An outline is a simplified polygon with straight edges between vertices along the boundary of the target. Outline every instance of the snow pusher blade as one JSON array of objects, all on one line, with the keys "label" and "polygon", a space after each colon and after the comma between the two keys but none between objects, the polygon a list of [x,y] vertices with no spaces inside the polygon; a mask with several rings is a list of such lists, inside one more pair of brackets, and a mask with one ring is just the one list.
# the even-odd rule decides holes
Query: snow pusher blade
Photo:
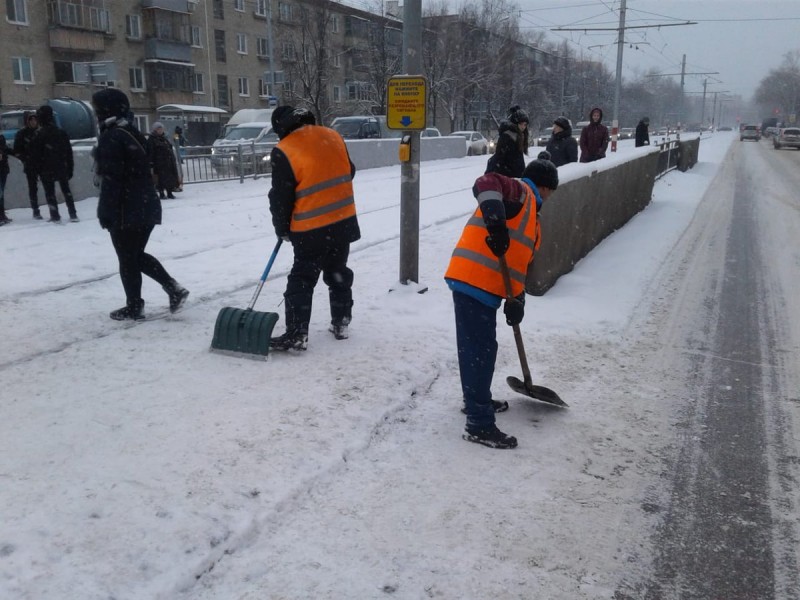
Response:
[{"label": "snow pusher blade", "polygon": [[[513,391],[540,401],[559,406],[565,407],[569,406],[558,395],[555,391],[545,387],[532,384],[531,376],[526,357],[520,330],[518,325],[512,325],[517,349],[524,377],[524,382],[515,377],[511,376],[507,377],[507,382]],[[513,298],[513,294],[510,276],[507,264],[504,256],[498,256],[507,299]]]},{"label": "snow pusher blade", "polygon": [[211,346],[211,350],[223,353],[260,356],[267,357],[269,350],[270,338],[275,325],[280,317],[277,313],[253,311],[253,308],[276,257],[282,242],[279,238],[248,307],[244,309],[229,307],[222,308],[217,317]]}]

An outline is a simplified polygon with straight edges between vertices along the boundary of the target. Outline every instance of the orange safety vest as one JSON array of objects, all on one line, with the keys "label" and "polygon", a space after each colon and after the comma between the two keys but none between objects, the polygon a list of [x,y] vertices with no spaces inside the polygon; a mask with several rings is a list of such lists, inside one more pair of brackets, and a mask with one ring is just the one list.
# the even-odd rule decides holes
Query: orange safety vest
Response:
[{"label": "orange safety vest", "polygon": [[291,232],[304,232],[328,226],[356,215],[350,162],[344,141],[338,133],[326,127],[311,125],[307,125],[296,130],[279,142],[276,146],[286,155],[296,179],[295,200],[290,226]]},{"label": "orange safety vest", "polygon": [[[487,229],[479,206],[468,222],[452,255],[445,277],[463,282],[498,296],[507,297],[498,259],[486,244]],[[538,248],[540,243],[540,232],[536,212],[536,200],[532,190],[525,185],[526,195],[523,207],[519,214],[506,222],[509,231],[510,245],[505,257],[509,270],[512,287],[512,295],[517,296],[524,291],[528,265],[532,262],[534,250]]]}]

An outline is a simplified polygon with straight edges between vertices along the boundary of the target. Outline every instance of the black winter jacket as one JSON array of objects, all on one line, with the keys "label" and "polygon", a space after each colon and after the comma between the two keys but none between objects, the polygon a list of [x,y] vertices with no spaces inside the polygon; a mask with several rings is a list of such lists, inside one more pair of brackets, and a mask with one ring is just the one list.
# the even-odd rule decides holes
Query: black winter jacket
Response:
[{"label": "black winter jacket", "polygon": [[72,179],[74,168],[74,160],[72,148],[68,135],[65,131],[54,124],[46,124],[41,126],[32,140],[29,147],[29,155],[31,164],[34,170],[41,178],[56,181]]},{"label": "black winter jacket", "polygon": [[0,176],[6,176],[10,173],[8,156],[10,155],[10,150],[7,146],[5,138],[0,134]]},{"label": "black winter jacket", "polygon": [[578,161],[578,145],[577,140],[573,137],[571,128],[560,131],[551,137],[546,146],[546,150],[550,153],[551,157],[550,159],[557,167]]},{"label": "black winter jacket", "polygon": [[146,141],[139,131],[125,120],[116,120],[112,117],[102,125],[102,129],[95,152],[96,172],[101,181],[100,195],[97,210],[98,219],[102,227],[108,229],[126,228],[133,229],[143,229],[161,223],[162,208],[153,183],[149,160],[146,150]]},{"label": "black winter jacket", "polygon": [[488,160],[485,173],[496,173],[511,177],[521,177],[525,167],[525,161],[523,152],[520,148],[520,137],[525,137],[516,124],[504,120],[500,124],[498,132],[498,140],[495,152]]},{"label": "black winter jacket", "polygon": [[[289,228],[294,207],[297,182],[291,165],[286,155],[277,147],[271,151],[272,186],[268,194],[270,210],[276,234],[280,237],[288,236],[293,245],[301,248],[305,251],[312,252],[360,240],[360,230],[356,215],[328,226],[303,232],[291,232]],[[350,160],[351,177],[355,177],[356,169]]]},{"label": "black winter jacket", "polygon": [[635,136],[635,146],[638,147],[644,146],[650,144],[648,128],[647,124],[640,120],[636,127]]},{"label": "black winter jacket", "polygon": [[157,186],[159,189],[174,190],[179,187],[180,179],[172,143],[165,135],[161,135],[151,134],[147,140],[147,150],[152,169],[157,178]]},{"label": "black winter jacket", "polygon": [[13,155],[23,163],[25,173],[35,173],[33,166],[30,160],[29,150],[31,142],[35,136],[38,130],[30,127],[25,126],[18,130],[15,135],[13,147]]}]

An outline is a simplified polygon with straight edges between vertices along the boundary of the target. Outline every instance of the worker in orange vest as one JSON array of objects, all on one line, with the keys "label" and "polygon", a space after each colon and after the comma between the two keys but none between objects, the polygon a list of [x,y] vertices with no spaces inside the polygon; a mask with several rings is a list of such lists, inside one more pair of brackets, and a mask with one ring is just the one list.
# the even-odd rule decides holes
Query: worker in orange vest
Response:
[{"label": "worker in orange vest", "polygon": [[[475,181],[473,192],[480,205],[465,226],[445,275],[445,279],[453,294],[456,324],[457,347],[466,421],[463,439],[494,448],[506,449],[517,447],[517,439],[500,431],[495,424],[495,413],[508,410],[508,403],[493,400],[491,390],[497,352],[496,329],[496,312],[505,298],[504,312],[508,326],[518,325],[524,317],[525,281],[528,267],[540,242],[540,226],[536,215],[542,204],[558,186],[558,173],[547,152],[543,152],[526,166],[520,179],[507,177],[496,173],[486,173]],[[512,297],[507,296],[498,257],[505,256],[511,279]]]},{"label": "worker in orange vest", "polygon": [[286,332],[270,340],[270,348],[277,350],[306,350],[314,289],[321,273],[329,289],[331,320],[330,331],[337,340],[348,339],[348,326],[352,317],[352,288],[354,273],[347,265],[351,243],[360,238],[352,181],[356,171],[340,133],[326,127],[317,126],[314,115],[306,109],[281,106],[274,110],[271,118],[272,126],[280,141],[271,153],[272,185],[269,195],[270,210],[276,235],[293,245],[294,261],[284,292]]}]

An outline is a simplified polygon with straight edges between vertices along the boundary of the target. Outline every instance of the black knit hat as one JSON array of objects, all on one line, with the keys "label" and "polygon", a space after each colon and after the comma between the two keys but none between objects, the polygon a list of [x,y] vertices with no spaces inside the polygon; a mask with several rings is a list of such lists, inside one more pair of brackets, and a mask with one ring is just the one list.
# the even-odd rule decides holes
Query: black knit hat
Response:
[{"label": "black knit hat", "polygon": [[571,123],[570,123],[569,119],[563,116],[560,116],[555,119],[553,123],[558,126],[567,131],[571,131],[572,127]]},{"label": "black knit hat", "polygon": [[542,151],[535,160],[531,161],[525,168],[522,177],[529,179],[538,186],[546,187],[554,191],[557,189],[559,182],[557,167],[550,160],[550,154],[546,151]]},{"label": "black knit hat", "polygon": [[127,96],[123,92],[116,88],[106,88],[93,94],[92,99],[92,103],[99,121],[104,121],[111,117],[126,118],[130,112],[130,103]]},{"label": "black knit hat", "polygon": [[37,109],[36,114],[37,119],[41,125],[48,125],[54,123],[54,112],[51,106],[47,105],[42,105]]},{"label": "black knit hat", "polygon": [[509,108],[507,120],[514,124],[518,124],[524,122],[529,124],[529,119],[528,115],[518,104]]}]

